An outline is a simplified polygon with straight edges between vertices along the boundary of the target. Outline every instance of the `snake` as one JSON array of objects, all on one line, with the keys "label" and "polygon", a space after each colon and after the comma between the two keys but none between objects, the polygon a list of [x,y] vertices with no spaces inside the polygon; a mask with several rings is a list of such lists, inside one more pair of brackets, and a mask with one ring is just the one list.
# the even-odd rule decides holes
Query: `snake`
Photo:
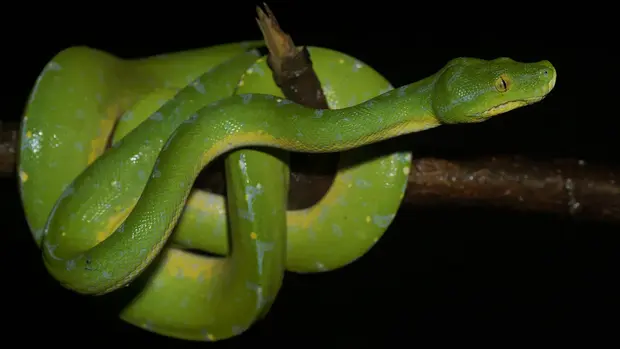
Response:
[{"label": "snake", "polygon": [[[286,99],[271,75],[261,41],[247,41],[138,58],[125,58],[87,46],[73,46],[58,52],[41,70],[25,104],[20,130],[17,169],[20,195],[28,227],[50,275],[67,289],[80,294],[104,295],[145,279],[139,294],[118,314],[123,321],[160,335],[191,341],[219,341],[241,334],[266,315],[274,302],[286,271],[303,273],[322,272],[344,267],[366,254],[390,226],[403,199],[413,159],[410,150],[384,154],[373,153],[377,143],[444,125],[477,123],[544,99],[556,85],[557,73],[550,61],[521,62],[505,57],[486,59],[463,57],[451,59],[433,74],[397,88],[366,63],[339,51],[314,46],[307,47],[330,108],[313,109]],[[288,210],[289,154],[296,153],[339,153],[338,169],[329,191],[312,207]],[[224,196],[194,187],[197,176],[218,158],[224,158],[226,189]]]}]

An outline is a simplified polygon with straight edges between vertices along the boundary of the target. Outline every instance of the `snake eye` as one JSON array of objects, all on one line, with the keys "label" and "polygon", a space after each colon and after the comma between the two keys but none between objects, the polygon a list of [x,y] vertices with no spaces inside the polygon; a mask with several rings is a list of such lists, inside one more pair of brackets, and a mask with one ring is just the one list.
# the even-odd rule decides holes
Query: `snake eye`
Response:
[{"label": "snake eye", "polygon": [[506,92],[509,88],[510,86],[508,78],[504,75],[503,74],[496,80],[495,85],[496,89],[500,92]]}]

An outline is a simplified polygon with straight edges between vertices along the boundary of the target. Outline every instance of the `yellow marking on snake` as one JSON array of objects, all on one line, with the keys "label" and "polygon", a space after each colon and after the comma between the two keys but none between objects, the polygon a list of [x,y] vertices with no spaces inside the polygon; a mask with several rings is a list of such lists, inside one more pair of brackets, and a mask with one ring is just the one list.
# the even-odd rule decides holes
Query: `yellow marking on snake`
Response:
[{"label": "yellow marking on snake", "polygon": [[290,227],[294,226],[305,229],[309,227],[312,223],[318,219],[323,210],[329,209],[337,202],[339,198],[343,196],[352,185],[349,180],[345,179],[339,175],[333,183],[326,195],[316,204],[306,210],[294,211],[287,213],[287,223]]},{"label": "yellow marking on snake", "polygon": [[222,198],[210,193],[200,191],[196,191],[191,194],[187,201],[186,207],[199,211],[202,213],[207,213],[224,214],[223,207],[224,203]]},{"label": "yellow marking on snake", "polygon": [[103,230],[98,232],[96,238],[96,242],[99,243],[103,241],[109,237],[115,230],[127,217],[131,212],[135,204],[135,203],[126,209],[122,209],[119,207],[116,208],[117,212],[120,208],[120,212],[117,213],[109,217],[106,225]]},{"label": "yellow marking on snake", "polygon": [[183,277],[189,278],[195,280],[202,278],[207,279],[211,278],[218,269],[216,266],[222,265],[221,261],[210,259],[175,249],[172,249],[167,252],[166,261],[164,264],[164,271],[171,276],[176,276],[180,270],[183,274]]},{"label": "yellow marking on snake", "polygon": [[209,150],[204,153],[202,161],[203,165],[206,164],[212,160],[217,156],[226,152],[226,151],[231,149],[231,144],[234,144],[239,147],[243,147],[245,145],[258,143],[265,144],[281,144],[292,143],[292,142],[280,139],[277,139],[269,134],[262,130],[239,133],[228,136],[220,140],[212,146]]},{"label": "yellow marking on snake", "polygon": [[398,124],[392,127],[378,132],[374,134],[370,137],[365,140],[365,142],[373,142],[387,139],[395,137],[402,134],[415,132],[424,130],[439,126],[440,124],[438,120],[431,116],[425,118],[419,117],[421,120],[409,121]]},{"label": "yellow marking on snake", "polygon": [[107,108],[106,117],[100,120],[100,136],[95,138],[91,142],[91,151],[88,157],[88,165],[92,164],[104,151],[107,144],[108,139],[108,135],[112,132],[115,122],[118,116],[122,114],[121,109],[118,105],[112,105]]}]

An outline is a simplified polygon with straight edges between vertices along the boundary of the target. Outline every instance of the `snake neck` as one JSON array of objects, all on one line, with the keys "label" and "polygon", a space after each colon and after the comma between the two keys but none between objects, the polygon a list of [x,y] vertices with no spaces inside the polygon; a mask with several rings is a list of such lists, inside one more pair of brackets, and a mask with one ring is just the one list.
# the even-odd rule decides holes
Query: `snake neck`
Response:
[{"label": "snake neck", "polygon": [[[204,136],[219,135],[220,137],[208,137],[210,141],[201,145],[200,149],[208,149],[202,154],[203,166],[225,152],[248,146],[276,146],[284,150],[317,153],[346,151],[360,146],[367,145],[399,136],[429,129],[441,125],[433,112],[432,97],[435,84],[435,76],[427,78],[385,93],[368,101],[351,107],[339,109],[314,109],[299,105],[270,95],[252,94],[238,95],[202,109],[192,119],[180,126],[176,133],[177,136],[186,133],[196,133],[196,129],[204,130]],[[180,142],[178,151],[188,147]],[[167,143],[173,143],[174,135]],[[193,123],[197,120],[200,126]]]},{"label": "snake neck", "polygon": [[435,82],[435,74],[417,82],[406,85],[383,94],[371,100],[353,107],[349,110],[340,112],[336,111],[342,119],[349,119],[353,115],[363,121],[359,123],[366,130],[377,130],[353,142],[353,146],[378,142],[384,140],[407,134],[418,132],[439,126],[440,122],[433,112],[432,103],[432,95]]}]

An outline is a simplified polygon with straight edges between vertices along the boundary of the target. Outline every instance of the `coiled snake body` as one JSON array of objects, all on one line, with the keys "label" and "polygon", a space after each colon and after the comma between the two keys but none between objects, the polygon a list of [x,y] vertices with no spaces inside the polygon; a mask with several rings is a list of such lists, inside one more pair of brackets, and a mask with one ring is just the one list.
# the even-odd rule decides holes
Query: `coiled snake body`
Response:
[{"label": "coiled snake body", "polygon": [[[34,86],[23,117],[18,168],[22,201],[32,235],[42,250],[44,263],[50,274],[67,288],[86,294],[104,294],[131,283],[150,263],[157,262],[142,293],[120,313],[125,321],[160,334],[190,340],[221,340],[241,333],[267,312],[281,285],[284,270],[311,272],[330,270],[346,265],[364,254],[388,228],[400,204],[407,182],[411,153],[386,154],[365,162],[361,146],[446,124],[480,122],[492,116],[542,100],[555,86],[556,72],[550,62],[522,63],[506,58],[490,60],[459,58],[450,61],[434,75],[394,90],[384,78],[367,65],[337,51],[314,47],[309,49],[331,109],[314,110],[286,100],[273,81],[266,62],[255,50],[262,42],[245,42],[135,60],[124,60],[85,46],[63,50],[46,65]],[[287,212],[288,170],[286,152],[342,152],[339,172],[326,196],[312,208]],[[199,172],[214,159],[225,154],[227,198],[191,188]],[[193,254],[189,248],[225,255],[220,258]],[[106,150],[106,143],[114,129],[111,147]]]}]

